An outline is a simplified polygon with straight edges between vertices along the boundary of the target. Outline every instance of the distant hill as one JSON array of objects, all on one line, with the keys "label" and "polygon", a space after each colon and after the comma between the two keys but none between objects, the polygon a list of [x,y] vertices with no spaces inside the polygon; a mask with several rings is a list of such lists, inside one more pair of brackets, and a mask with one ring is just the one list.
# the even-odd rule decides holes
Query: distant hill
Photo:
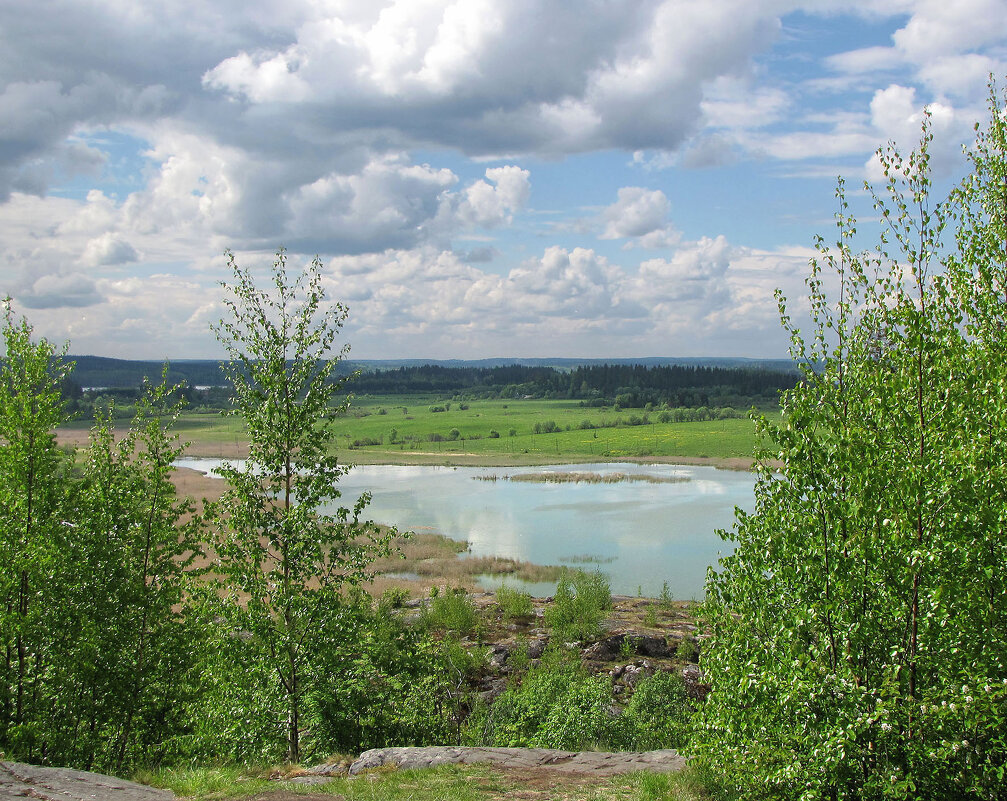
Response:
[{"label": "distant hill", "polygon": [[[145,378],[154,383],[159,383],[165,362],[130,360],[84,355],[69,355],[66,360],[76,363],[71,378],[83,388],[133,388],[141,386]],[[218,360],[179,360],[170,362],[167,377],[169,383],[185,383],[190,386],[210,386],[225,384]]]},{"label": "distant hill", "polygon": [[[396,359],[344,361],[340,372],[350,372],[357,369],[368,373],[431,365],[447,368],[493,368],[513,365],[549,368],[565,371],[591,365],[640,365],[648,367],[675,366],[754,369],[785,372],[794,370],[793,362],[785,359],[754,359],[738,357],[655,357],[604,359],[566,358],[511,358],[502,357],[474,360]],[[77,363],[71,378],[84,388],[132,388],[140,386],[145,377],[154,382],[159,382],[164,362],[158,361],[128,360],[86,355],[73,355],[66,358]],[[183,382],[191,387],[221,385],[225,383],[218,360],[181,359],[168,362],[168,380],[171,384]]]}]

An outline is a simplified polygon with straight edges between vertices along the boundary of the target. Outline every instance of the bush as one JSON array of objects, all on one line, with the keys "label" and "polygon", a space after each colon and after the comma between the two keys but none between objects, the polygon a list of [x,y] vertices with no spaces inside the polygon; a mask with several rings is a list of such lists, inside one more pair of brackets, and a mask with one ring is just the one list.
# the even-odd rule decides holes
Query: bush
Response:
[{"label": "bush", "polygon": [[325,642],[313,664],[315,675],[310,696],[306,700],[305,722],[310,728],[315,753],[357,753],[368,748],[407,745],[430,745],[453,741],[457,738],[458,698],[456,678],[468,669],[447,644],[433,642],[421,632],[378,610],[375,614],[361,610],[352,629],[353,636],[337,647]]},{"label": "bush", "polygon": [[421,622],[427,629],[456,632],[462,634],[469,634],[477,630],[479,623],[479,617],[474,605],[464,592],[451,591],[432,598],[423,609],[421,616]]},{"label": "bush", "polygon": [[501,606],[504,618],[510,620],[526,619],[533,616],[534,610],[531,597],[528,593],[511,588],[505,584],[497,589],[495,595],[497,603]]},{"label": "bush", "polygon": [[633,750],[654,750],[668,748],[679,748],[687,743],[693,710],[690,704],[683,679],[678,674],[660,671],[639,683],[622,717],[627,747]]},{"label": "bush", "polygon": [[403,587],[389,587],[383,592],[379,601],[379,607],[387,609],[395,609],[402,608],[409,599],[409,591]]},{"label": "bush", "polygon": [[[759,418],[759,472],[754,513],[740,513],[730,538],[737,546],[708,577],[705,613],[710,638],[704,643],[703,672],[711,687],[692,744],[697,761],[721,775],[745,797],[877,799],[1002,799],[1007,758],[1007,615],[1007,541],[1002,534],[1007,513],[1007,409],[1003,288],[1007,277],[1003,176],[1007,167],[1007,119],[992,97],[989,130],[977,132],[972,173],[948,206],[929,199],[928,123],[919,149],[904,159],[890,147],[878,154],[886,182],[883,199],[875,194],[875,208],[888,231],[875,248],[860,250],[840,183],[835,247],[819,238],[808,278],[812,324],[799,330],[781,299],[781,317],[804,380],[783,394],[781,419]],[[959,220],[956,254],[943,239],[944,223]]]},{"label": "bush", "polygon": [[557,650],[549,649],[539,665],[530,669],[520,684],[510,688],[498,697],[492,705],[479,707],[466,723],[463,741],[471,745],[551,748],[574,750],[597,747],[618,748],[623,739],[620,720],[609,711],[612,703],[611,686],[606,677],[588,675],[578,661],[566,657]]},{"label": "bush", "polygon": [[571,575],[565,575],[559,580],[553,602],[545,611],[545,620],[552,629],[554,636],[566,641],[582,641],[596,638],[600,635],[603,613],[611,607],[611,595],[608,580],[600,571],[589,572],[576,571]]}]

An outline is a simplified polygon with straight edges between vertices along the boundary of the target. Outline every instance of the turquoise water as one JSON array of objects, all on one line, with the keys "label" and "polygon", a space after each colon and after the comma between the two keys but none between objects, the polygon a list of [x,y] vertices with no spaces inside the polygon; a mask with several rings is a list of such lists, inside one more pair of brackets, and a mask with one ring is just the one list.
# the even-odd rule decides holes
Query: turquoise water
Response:
[{"label": "turquoise water", "polygon": [[[599,569],[609,576],[614,594],[657,596],[666,582],[674,598],[702,598],[706,571],[729,546],[714,533],[717,528],[731,528],[735,505],[750,511],[754,505],[752,474],[705,467],[603,463],[541,467],[490,468],[380,465],[355,467],[340,483],[344,505],[350,505],[364,490],[373,493],[367,517],[406,530],[431,530],[469,543],[472,555],[498,555],[544,564],[565,564],[590,570]],[[638,474],[686,480],[673,483],[549,483],[477,480],[475,476],[508,476],[549,471]],[[208,472],[220,460],[184,459],[178,464]],[[541,593],[550,588],[537,585],[531,589]]]}]

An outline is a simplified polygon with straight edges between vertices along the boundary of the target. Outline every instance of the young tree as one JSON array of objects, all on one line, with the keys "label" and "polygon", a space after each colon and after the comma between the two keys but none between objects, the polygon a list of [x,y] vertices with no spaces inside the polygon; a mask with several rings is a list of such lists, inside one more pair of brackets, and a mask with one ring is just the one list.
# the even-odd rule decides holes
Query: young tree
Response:
[{"label": "young tree", "polygon": [[[1002,608],[1007,555],[999,534],[1007,514],[1003,484],[995,488],[981,474],[990,466],[985,441],[1004,442],[1005,430],[1000,402],[990,406],[988,395],[1004,395],[1003,352],[962,331],[963,314],[977,320],[975,307],[991,305],[962,275],[992,275],[978,249],[962,248],[959,271],[942,269],[942,233],[951,208],[930,201],[929,130],[926,124],[920,148],[904,160],[892,147],[878,152],[887,180],[885,197],[874,196],[884,229],[875,250],[856,254],[851,247],[856,228],[839,185],[838,241],[830,248],[820,239],[808,280],[813,326],[811,336],[801,336],[781,301],[781,317],[792,338],[792,355],[802,366],[805,381],[783,395],[783,423],[758,420],[761,439],[755,513],[740,513],[733,533],[736,549],[708,579],[706,613],[711,637],[702,664],[712,686],[693,745],[699,759],[745,795],[808,799],[943,797],[993,798],[1002,785],[1007,749],[1003,735],[1007,650]],[[964,190],[973,208],[988,207],[994,181]]]},{"label": "young tree", "polygon": [[64,507],[65,485],[61,478],[67,467],[66,455],[57,448],[53,429],[68,419],[59,387],[71,367],[60,359],[66,353],[44,339],[34,343],[30,323],[15,317],[9,297],[3,301],[5,353],[0,368],[0,564],[0,634],[3,650],[3,676],[0,680],[0,747],[28,755],[34,754],[34,720],[52,632],[46,624],[47,611],[56,604],[46,578],[60,558],[58,544],[63,534],[61,516]]},{"label": "young tree", "polygon": [[327,304],[322,285],[322,265],[317,258],[293,280],[288,274],[286,254],[280,249],[272,268],[271,291],[258,290],[249,272],[227,254],[235,283],[223,286],[232,294],[225,302],[232,316],[214,329],[231,360],[226,372],[234,387],[233,413],[245,420],[250,452],[243,470],[230,465],[219,471],[231,487],[212,509],[218,532],[215,544],[220,573],[226,581],[233,621],[261,651],[278,683],[286,714],[286,750],[289,761],[299,761],[302,704],[313,632],[340,603],[340,588],[364,580],[370,560],[388,547],[391,534],[381,535],[376,526],[359,518],[370,497],[365,494],[351,507],[332,508],[340,495],[336,484],[347,469],[335,456],[335,418],[346,410],[348,400],[337,401],[345,381],[335,372],[348,347],[332,352],[347,313],[340,303]]}]

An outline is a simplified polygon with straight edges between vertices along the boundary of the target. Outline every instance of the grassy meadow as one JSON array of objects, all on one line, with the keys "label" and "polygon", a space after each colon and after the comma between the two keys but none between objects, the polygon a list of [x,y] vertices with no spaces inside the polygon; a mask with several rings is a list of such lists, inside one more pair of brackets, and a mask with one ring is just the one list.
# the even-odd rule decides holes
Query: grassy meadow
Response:
[{"label": "grassy meadow", "polygon": [[[347,452],[347,461],[359,463],[465,463],[510,464],[638,458],[734,461],[737,468],[750,459],[755,442],[754,423],[745,417],[697,422],[658,422],[660,411],[581,407],[577,401],[551,400],[500,400],[446,401],[430,397],[397,395],[355,397],[349,412],[339,423],[340,450]],[[190,453],[205,455],[239,455],[244,438],[240,420],[212,414],[184,414],[176,428],[181,436],[193,443]]]}]

